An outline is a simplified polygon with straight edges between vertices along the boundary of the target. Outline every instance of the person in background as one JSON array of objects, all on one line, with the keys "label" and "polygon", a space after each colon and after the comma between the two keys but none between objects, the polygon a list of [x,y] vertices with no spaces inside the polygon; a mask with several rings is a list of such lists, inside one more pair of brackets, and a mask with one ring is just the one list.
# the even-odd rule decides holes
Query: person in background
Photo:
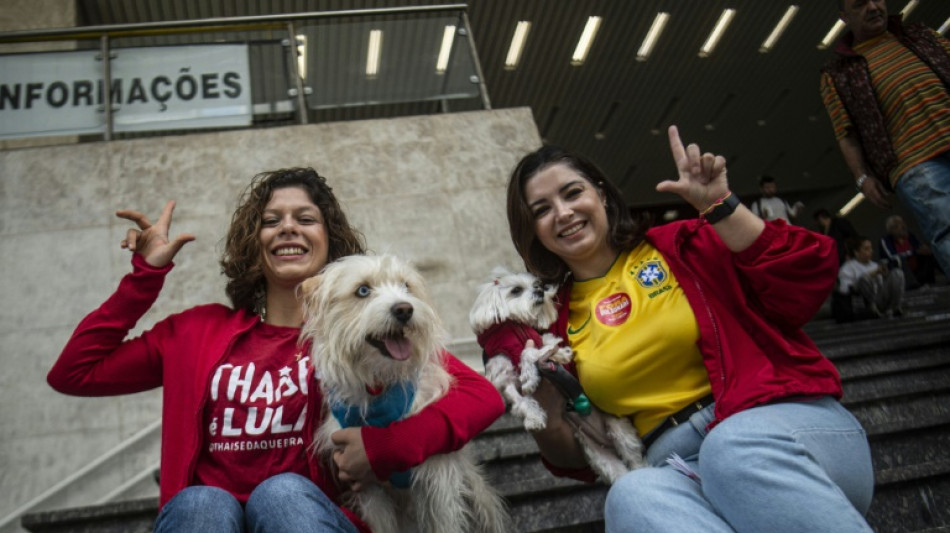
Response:
[{"label": "person in background", "polygon": [[[546,282],[560,284],[560,316],[552,330],[574,348],[576,375],[591,401],[605,412],[630,418],[645,442],[648,467],[632,470],[609,488],[604,513],[607,532],[871,532],[864,517],[873,492],[873,473],[867,436],[856,419],[838,402],[843,390],[837,370],[801,329],[823,305],[834,285],[838,264],[834,241],[818,233],[779,221],[765,223],[730,193],[724,157],[702,152],[696,144],[684,146],[674,125],[668,132],[678,179],[660,182],[656,190],[677,194],[700,213],[699,219],[676,221],[648,229],[637,223],[616,186],[591,161],[561,148],[546,146],[524,156],[509,178],[507,208],[511,238],[527,269]],[[592,481],[593,474],[576,439],[564,396],[545,379],[534,396],[548,413],[546,429],[532,433],[545,464],[554,474]],[[679,457],[678,467],[666,460]]]},{"label": "person in background", "polygon": [[847,252],[847,240],[851,238],[856,237],[858,233],[847,219],[833,215],[826,208],[819,208],[813,213],[813,217],[817,224],[819,232],[834,239],[838,249],[839,263],[841,263],[845,260]]},{"label": "person in background", "polygon": [[839,0],[840,17],[848,29],[834,46],[835,57],[822,68],[820,91],[844,159],[855,180],[857,188],[872,203],[882,208],[891,208],[889,196],[893,190],[913,215],[943,272],[950,273],[950,41],[921,23],[903,24],[901,15],[888,16],[886,0]]},{"label": "person in background", "polygon": [[158,297],[178,252],[195,237],[187,233],[169,238],[174,202],[168,202],[155,223],[138,211],[118,210],[117,216],[134,222],[121,246],[131,251],[132,270],[105,303],[81,321],[48,375],[48,382],[58,392],[80,396],[119,395],[163,387],[163,406],[159,512],[155,527],[156,532],[366,532],[369,528],[341,503],[341,495],[420,464],[431,455],[457,450],[504,413],[504,401],[489,382],[447,353],[446,364],[456,383],[445,396],[416,415],[384,427],[346,428],[331,436],[338,448],[329,465],[309,451],[323,409],[320,389],[309,363],[309,349],[298,342],[303,313],[296,286],[335,259],[364,252],[363,236],[351,226],[326,180],[311,168],[291,168],[258,174],[250,184],[232,218],[221,263],[232,306],[205,304],[165,318],[137,337],[125,338]]},{"label": "person in background", "polygon": [[754,214],[765,220],[769,221],[781,219],[788,223],[800,213],[804,208],[803,202],[797,202],[793,205],[789,205],[785,200],[777,196],[777,184],[775,178],[771,176],[766,175],[761,177],[759,181],[761,194],[761,197],[752,203],[751,209]]},{"label": "person in background", "polygon": [[869,238],[861,236],[849,240],[848,247],[849,257],[841,266],[838,276],[838,291],[844,295],[855,294],[862,296],[867,308],[878,317],[903,315],[902,304],[904,292],[904,277],[898,263],[893,260],[874,261],[872,244]]},{"label": "person in background", "polygon": [[936,264],[932,252],[927,244],[921,243],[917,237],[909,231],[902,217],[898,215],[891,215],[885,221],[886,234],[881,238],[879,249],[879,258],[895,260],[901,265],[905,278],[905,289],[912,290],[935,282]]}]

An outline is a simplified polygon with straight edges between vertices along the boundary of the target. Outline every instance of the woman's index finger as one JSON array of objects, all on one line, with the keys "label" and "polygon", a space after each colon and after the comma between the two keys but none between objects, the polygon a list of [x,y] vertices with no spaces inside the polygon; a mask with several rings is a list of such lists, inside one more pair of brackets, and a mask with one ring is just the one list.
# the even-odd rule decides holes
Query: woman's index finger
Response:
[{"label": "woman's index finger", "polygon": [[151,224],[143,213],[135,210],[119,210],[115,212],[117,217],[129,220],[137,224],[140,229],[146,229],[151,226]]},{"label": "woman's index finger", "polygon": [[668,128],[668,132],[670,147],[674,160],[677,164],[686,158],[686,150],[681,140],[676,126],[673,125]]},{"label": "woman's index finger", "polygon": [[173,200],[169,200],[165,205],[159,218],[159,223],[164,223],[167,227],[170,223],[175,208],[176,202]]}]

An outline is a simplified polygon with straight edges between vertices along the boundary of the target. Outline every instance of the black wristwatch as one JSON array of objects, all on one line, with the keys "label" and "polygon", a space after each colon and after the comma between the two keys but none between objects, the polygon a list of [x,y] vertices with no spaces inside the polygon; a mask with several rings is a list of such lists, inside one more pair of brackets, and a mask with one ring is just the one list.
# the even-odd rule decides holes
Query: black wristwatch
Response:
[{"label": "black wristwatch", "polygon": [[740,203],[740,201],[737,195],[730,193],[721,203],[717,205],[708,213],[704,217],[710,224],[714,224],[724,219],[732,214]]}]

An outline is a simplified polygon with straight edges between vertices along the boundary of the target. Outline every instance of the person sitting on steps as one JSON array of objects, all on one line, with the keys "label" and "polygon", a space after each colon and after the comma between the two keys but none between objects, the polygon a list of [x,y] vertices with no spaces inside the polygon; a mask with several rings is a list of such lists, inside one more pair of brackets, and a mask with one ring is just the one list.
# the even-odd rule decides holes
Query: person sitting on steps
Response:
[{"label": "person sitting on steps", "polygon": [[848,258],[840,268],[837,289],[841,294],[856,294],[861,296],[869,310],[878,317],[887,316],[899,316],[904,313],[901,307],[904,293],[904,275],[895,260],[883,260],[878,262],[872,261],[873,249],[870,239],[862,236],[849,240],[848,247]]}]

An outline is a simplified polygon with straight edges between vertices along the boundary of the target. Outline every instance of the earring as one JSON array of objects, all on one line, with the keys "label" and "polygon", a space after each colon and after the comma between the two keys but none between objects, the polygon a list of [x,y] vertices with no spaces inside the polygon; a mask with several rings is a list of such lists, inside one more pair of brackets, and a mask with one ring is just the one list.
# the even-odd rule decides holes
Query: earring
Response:
[{"label": "earring", "polygon": [[254,291],[255,311],[260,317],[261,322],[265,322],[266,316],[266,286],[262,284]]}]

